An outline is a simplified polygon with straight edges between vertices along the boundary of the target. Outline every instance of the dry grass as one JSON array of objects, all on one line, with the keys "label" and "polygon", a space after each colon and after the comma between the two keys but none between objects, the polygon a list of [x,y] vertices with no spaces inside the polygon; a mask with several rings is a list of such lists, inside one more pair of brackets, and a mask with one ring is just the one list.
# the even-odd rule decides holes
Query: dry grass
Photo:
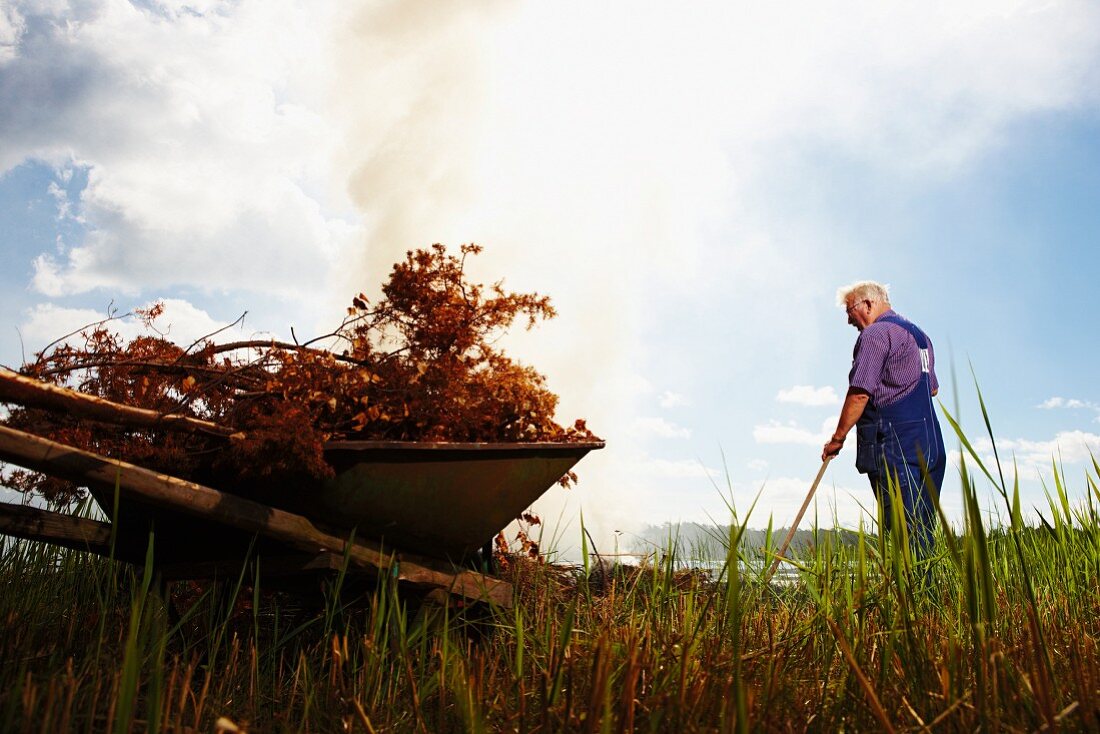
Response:
[{"label": "dry grass", "polygon": [[739,548],[736,524],[718,577],[686,572],[671,552],[658,566],[580,571],[520,560],[510,567],[518,602],[512,611],[458,610],[416,605],[386,584],[356,600],[328,588],[324,604],[311,612],[242,578],[204,590],[177,587],[183,619],[169,616],[151,578],[101,558],[29,544],[6,543],[0,553],[0,730],[15,732],[94,731],[213,731],[216,723],[246,731],[601,731],[1100,731],[1100,529],[1098,475],[1088,475],[1082,501],[1074,507],[1057,469],[1049,509],[1036,527],[1022,522],[1017,491],[978,465],[1003,497],[1010,520],[1004,527],[986,528],[971,476],[964,465],[965,525],[940,535],[937,556],[916,565],[902,544],[861,532],[852,545],[813,544],[792,584],[764,585],[759,556]]}]

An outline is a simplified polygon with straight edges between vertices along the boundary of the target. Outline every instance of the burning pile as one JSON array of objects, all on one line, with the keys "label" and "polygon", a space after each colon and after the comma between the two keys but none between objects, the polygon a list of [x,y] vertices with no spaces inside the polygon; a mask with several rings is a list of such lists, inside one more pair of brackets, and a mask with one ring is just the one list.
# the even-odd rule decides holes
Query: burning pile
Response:
[{"label": "burning pile", "polygon": [[[333,439],[481,442],[579,441],[595,438],[581,419],[566,429],[553,420],[558,397],[546,388],[542,374],[511,359],[493,344],[519,318],[528,328],[556,314],[547,296],[505,292],[500,282],[487,286],[466,281],[465,259],[482,251],[476,244],[463,245],[458,258],[438,244],[411,252],[394,266],[376,304],[357,294],[337,329],[305,342],[250,341],[216,344],[213,333],[185,347],[174,343],[153,330],[161,305],[135,312],[148,332],[126,343],[106,320],[54,342],[21,368],[22,375],[48,384],[68,386],[101,401],[106,413],[114,406],[144,409],[171,418],[144,425],[47,410],[22,400],[3,421],[8,426],[213,487],[259,491],[270,484],[307,486],[332,474],[322,455],[323,443]],[[15,471],[3,476],[3,484],[59,503],[78,496],[79,487],[34,472]]]}]

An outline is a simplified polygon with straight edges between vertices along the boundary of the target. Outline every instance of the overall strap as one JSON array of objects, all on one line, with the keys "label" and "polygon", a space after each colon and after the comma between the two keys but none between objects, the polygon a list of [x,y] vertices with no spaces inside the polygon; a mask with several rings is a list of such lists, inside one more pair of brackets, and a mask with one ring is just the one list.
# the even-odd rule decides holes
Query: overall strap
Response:
[{"label": "overall strap", "polygon": [[919,349],[922,369],[922,373],[930,373],[930,365],[929,341],[924,333],[912,323],[896,316],[882,316],[877,321],[888,322],[903,328],[912,335]]}]

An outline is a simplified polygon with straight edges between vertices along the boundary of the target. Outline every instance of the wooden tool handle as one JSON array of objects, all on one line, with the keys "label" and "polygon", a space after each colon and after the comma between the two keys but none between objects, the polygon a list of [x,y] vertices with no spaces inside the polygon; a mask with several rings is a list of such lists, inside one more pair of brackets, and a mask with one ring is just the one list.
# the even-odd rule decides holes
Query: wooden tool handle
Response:
[{"label": "wooden tool handle", "polygon": [[785,554],[810,503],[832,457],[828,456],[824,460],[821,465],[810,489],[781,546],[765,578],[765,583],[769,582],[776,571]]}]

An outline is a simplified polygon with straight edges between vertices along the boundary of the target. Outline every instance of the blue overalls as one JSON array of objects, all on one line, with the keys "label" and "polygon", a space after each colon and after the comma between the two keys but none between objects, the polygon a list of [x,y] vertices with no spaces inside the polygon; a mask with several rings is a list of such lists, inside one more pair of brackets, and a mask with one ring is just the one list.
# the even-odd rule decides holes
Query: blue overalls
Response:
[{"label": "blue overalls", "polygon": [[[867,474],[881,507],[883,531],[891,529],[892,505],[887,476],[896,478],[904,508],[911,547],[916,558],[924,558],[931,548],[936,514],[930,492],[939,492],[945,475],[946,461],[943,439],[932,401],[931,391],[929,342],[923,332],[911,323],[893,316],[886,316],[879,319],[905,328],[914,337],[920,353],[922,371],[917,386],[901,399],[887,406],[877,407],[871,398],[857,424],[856,468],[859,472]],[[925,481],[926,472],[932,486]]]}]

